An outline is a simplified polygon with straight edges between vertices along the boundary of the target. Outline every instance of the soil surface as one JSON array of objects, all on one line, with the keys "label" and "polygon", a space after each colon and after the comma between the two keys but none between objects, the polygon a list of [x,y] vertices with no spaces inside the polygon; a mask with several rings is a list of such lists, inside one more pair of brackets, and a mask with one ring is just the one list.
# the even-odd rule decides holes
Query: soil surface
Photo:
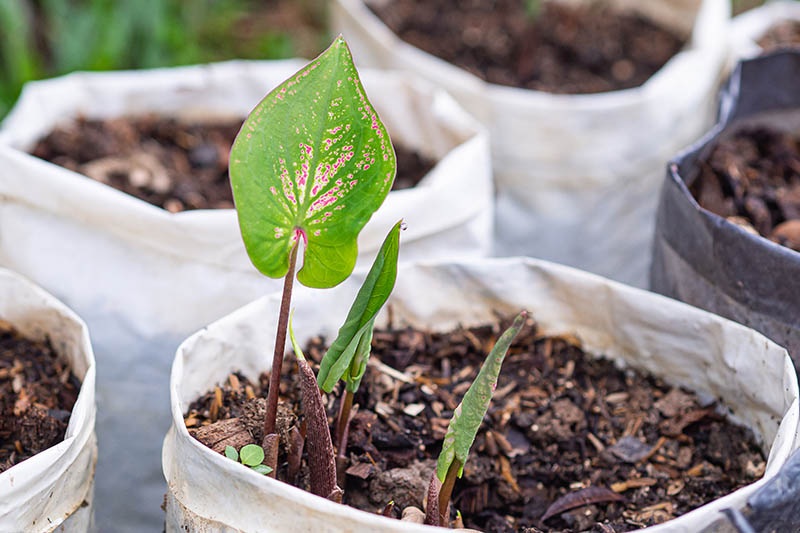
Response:
[{"label": "soil surface", "polygon": [[72,410],[80,389],[80,382],[56,355],[49,343],[26,340],[7,322],[0,320],[0,473],[63,440]]},{"label": "soil surface", "polygon": [[[32,152],[36,156],[87,176],[174,213],[186,210],[199,209],[233,208],[233,200],[228,177],[228,161],[230,148],[241,126],[241,119],[219,123],[190,124],[152,115],[105,120],[80,119],[66,126],[57,128],[37,143]],[[393,185],[393,190],[414,187],[436,163],[410,150],[395,145],[398,164],[398,174]]]},{"label": "soil surface", "polygon": [[644,83],[684,46],[684,39],[638,15],[618,13],[599,1],[583,7],[573,7],[544,1],[535,16],[527,6],[533,3],[529,0],[496,0],[485,2],[469,0],[395,0],[371,5],[371,9],[402,39],[419,48],[458,66],[492,83],[564,94],[598,93],[635,87]]},{"label": "soil surface", "polygon": [[785,20],[775,24],[758,40],[758,44],[767,52],[774,51],[779,49],[800,48],[800,21],[796,20]]},{"label": "soil surface", "polygon": [[[633,371],[618,370],[610,360],[587,358],[574,337],[540,337],[531,321],[518,336],[507,356],[493,400],[452,498],[467,526],[490,532],[629,531],[668,520],[754,481],[764,473],[765,462],[749,431],[730,424],[715,412],[715,405],[703,405],[690,393]],[[500,327],[487,326],[437,334],[407,329],[375,331],[372,360],[354,402],[360,406],[350,425],[345,503],[367,511],[380,512],[391,499],[396,503],[391,515],[398,518],[403,507],[421,506],[450,418],[500,332]],[[238,446],[260,441],[267,374],[254,385],[235,373],[224,384],[192,403],[185,418],[189,432],[209,447],[224,448],[206,437],[235,418],[247,431]],[[288,355],[285,361],[278,425],[284,443],[291,426],[302,427],[297,371]],[[323,339],[314,339],[304,351],[309,360],[320,362],[326,346]],[[325,398],[331,426],[338,408],[338,390]],[[287,453],[281,451],[277,478],[287,480]],[[307,468],[304,463],[294,483],[307,490]]]},{"label": "soil surface", "polygon": [[701,206],[755,234],[759,234],[773,241],[800,252],[800,132],[793,134],[765,127],[746,127],[721,140],[713,147],[707,158],[699,161],[700,173],[689,188]]}]

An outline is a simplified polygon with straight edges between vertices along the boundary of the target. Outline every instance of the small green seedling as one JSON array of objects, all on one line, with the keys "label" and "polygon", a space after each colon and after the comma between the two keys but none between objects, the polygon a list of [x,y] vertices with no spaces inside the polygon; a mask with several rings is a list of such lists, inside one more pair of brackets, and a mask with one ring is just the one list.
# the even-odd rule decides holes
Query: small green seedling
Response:
[{"label": "small green seedling", "polygon": [[297,274],[298,282],[313,288],[331,288],[348,277],[354,268],[357,255],[357,236],[389,192],[396,172],[396,158],[388,133],[366,95],[345,40],[339,35],[326,51],[267,95],[248,116],[231,149],[229,166],[230,178],[242,236],[249,257],[258,270],[270,277],[285,277],[273,357],[264,427],[266,436],[274,434],[282,363],[298,249],[303,244],[303,267]]},{"label": "small green seedling", "polygon": [[493,395],[504,358],[511,344],[527,318],[527,311],[522,311],[515,319],[511,327],[502,334],[485,360],[476,378],[453,413],[438,460],[437,467],[428,490],[428,505],[425,524],[440,526],[448,524],[449,519],[448,506],[456,478],[462,476],[464,466],[483,419],[488,409]]},{"label": "small green seedling", "polygon": [[399,234],[404,222],[399,221],[387,235],[378,254],[355,299],[344,323],[339,330],[338,335],[327,351],[322,360],[317,378],[320,388],[329,394],[340,379],[345,380],[345,396],[339,414],[339,420],[337,426],[338,449],[342,451],[346,443],[342,442],[352,406],[354,394],[358,389],[366,369],[370,354],[375,318],[393,290],[396,279],[399,248]]},{"label": "small green seedling", "polygon": [[249,444],[242,447],[238,453],[233,446],[226,446],[225,451],[225,455],[230,459],[249,467],[256,472],[262,474],[266,475],[272,472],[273,468],[263,463],[265,457],[265,453],[261,446],[253,444]]}]

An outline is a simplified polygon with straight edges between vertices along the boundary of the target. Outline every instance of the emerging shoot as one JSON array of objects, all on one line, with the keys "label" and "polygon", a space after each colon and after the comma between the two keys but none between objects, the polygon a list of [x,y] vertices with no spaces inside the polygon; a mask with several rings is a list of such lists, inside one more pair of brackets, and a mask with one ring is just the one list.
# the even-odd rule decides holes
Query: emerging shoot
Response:
[{"label": "emerging shoot", "polygon": [[272,365],[264,426],[266,436],[274,434],[281,371],[296,261],[302,240],[304,264],[297,274],[299,283],[316,288],[334,287],[348,277],[354,268],[357,255],[357,236],[390,190],[396,172],[396,159],[388,133],[366,95],[345,40],[339,35],[326,51],[267,95],[247,117],[231,149],[229,173],[242,236],[249,258],[260,272],[274,278],[285,277]]},{"label": "emerging shoot", "polygon": [[344,440],[354,395],[358,388],[365,372],[370,354],[375,318],[393,290],[396,279],[399,247],[399,233],[404,224],[400,220],[390,231],[385,240],[349,311],[348,315],[337,336],[322,359],[318,376],[318,382],[321,389],[329,393],[340,379],[345,381],[345,395],[340,410],[337,430],[338,450],[341,455],[346,445]]},{"label": "emerging shoot", "polygon": [[226,446],[225,451],[225,456],[234,461],[239,462],[244,465],[249,467],[256,472],[262,474],[267,475],[274,471],[272,467],[262,464],[265,458],[265,453],[261,446],[253,444],[249,444],[242,447],[238,453],[233,446]]},{"label": "emerging shoot", "polygon": [[503,333],[484,362],[476,378],[453,413],[438,460],[437,467],[428,490],[428,511],[426,515],[426,524],[447,527],[449,520],[449,503],[456,477],[462,477],[464,466],[483,419],[489,407],[495,389],[502,364],[509,347],[520,330],[527,316],[527,311],[522,311],[515,319],[512,326]]}]

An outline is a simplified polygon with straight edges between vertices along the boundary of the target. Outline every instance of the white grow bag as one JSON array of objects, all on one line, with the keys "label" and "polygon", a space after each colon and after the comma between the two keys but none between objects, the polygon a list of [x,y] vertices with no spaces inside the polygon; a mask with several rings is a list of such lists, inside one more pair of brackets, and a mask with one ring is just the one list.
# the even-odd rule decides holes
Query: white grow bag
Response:
[{"label": "white grow bag", "polygon": [[[23,152],[58,125],[79,117],[106,118],[151,112],[185,119],[244,118],[268,91],[305,65],[304,61],[289,60],[268,62],[235,61],[202,66],[109,73],[79,73],[26,85],[19,101],[0,128],[0,144],[15,148],[0,150],[0,193],[3,203],[0,260],[49,288],[67,281],[89,284],[85,303],[107,304],[101,285],[110,283],[133,317],[130,325],[144,334],[193,330],[252,300],[261,291],[280,288],[280,282],[270,283],[252,266],[244,250],[234,209],[206,210],[173,214]],[[480,125],[440,90],[404,73],[362,72],[363,84],[394,140],[440,161],[416,188],[391,192],[359,236],[360,266],[368,268],[389,229],[402,217],[408,224],[403,260],[487,255],[491,245],[492,187],[487,137]],[[46,255],[47,245],[23,246],[29,235],[43,237],[32,224],[46,216],[62,220],[69,228],[50,232],[56,250]],[[50,262],[63,260],[63,240],[69,236],[71,246],[90,251],[99,267],[86,276],[85,258],[73,248],[72,260],[55,270]],[[104,239],[118,242],[108,252],[97,246]],[[126,278],[134,290],[119,287],[120,277]],[[101,272],[108,265],[126,269]],[[179,313],[164,303],[178,303]],[[203,283],[176,283],[188,279]]]},{"label": "white grow bag", "polygon": [[[0,133],[0,263],[28,276],[75,308],[92,328],[100,367],[98,435],[105,450],[98,467],[98,525],[132,533],[161,527],[164,487],[158,459],[161,439],[169,424],[167,375],[176,346],[190,333],[260,296],[281,288],[281,281],[268,279],[256,271],[246,256],[234,210],[194,211],[172,214],[92,180],[22,152],[54,126],[80,115],[99,118],[147,112],[190,118],[243,117],[270,90],[304,64],[298,61],[232,62],[201,66],[114,73],[79,73],[27,85]],[[360,267],[369,267],[388,230],[402,217],[408,222],[407,241],[400,258],[485,255],[489,252],[493,218],[492,187],[488,140],[484,130],[446,94],[404,73],[363,72],[364,85],[394,139],[440,161],[414,189],[391,192],[359,236]]]},{"label": "white grow bag", "polygon": [[94,430],[96,409],[95,400],[95,363],[87,327],[80,318],[60,302],[25,279],[7,270],[0,269],[0,318],[9,322],[26,337],[37,340],[50,339],[54,350],[69,363],[74,374],[82,383],[78,398],[72,410],[64,441],[0,473],[0,533],[42,533],[54,531],[76,533],[88,533],[92,527],[94,503],[93,482],[98,450]]},{"label": "white grow bag", "polygon": [[733,61],[755,57],[764,52],[758,41],[773,25],[784,20],[791,20],[800,21],[800,2],[793,0],[776,0],[754,9],[745,12],[733,19],[730,28],[730,40],[732,57]]},{"label": "white grow bag", "polygon": [[615,0],[624,7],[634,9],[691,37],[686,49],[674,57],[642,87],[593,95],[559,95],[486,83],[471,74],[401,40],[359,0],[333,0],[331,30],[342,33],[349,41],[358,65],[412,71],[440,85],[487,125],[491,136],[493,167],[498,190],[496,255],[531,255],[582,268],[621,281],[645,287],[658,193],[667,161],[681,148],[696,140],[713,122],[716,88],[727,54],[726,38],[730,9],[730,0]]},{"label": "white grow bag", "polygon": [[[397,285],[390,300],[396,323],[441,330],[495,321],[495,310],[509,315],[527,307],[544,335],[577,334],[588,353],[608,356],[624,364],[650,372],[672,384],[685,386],[708,397],[717,398],[736,414],[736,420],[753,429],[769,456],[764,478],[700,508],[647,531],[695,533],[719,517],[723,507],[742,507],[750,494],[775,475],[797,445],[798,419],[798,380],[786,351],[752,330],[684,304],[572,269],[531,259],[510,258],[457,263],[405,265],[398,273]],[[351,533],[432,531],[427,527],[392,520],[342,506],[246,469],[190,438],[182,419],[189,403],[239,369],[252,380],[268,365],[279,304],[278,296],[270,296],[248,305],[187,339],[179,348],[173,365],[170,388],[173,424],[163,444],[163,469],[168,483],[167,532],[183,531]],[[295,297],[294,329],[302,346],[313,335],[334,336],[363,279],[357,274],[332,291],[299,290]]]}]

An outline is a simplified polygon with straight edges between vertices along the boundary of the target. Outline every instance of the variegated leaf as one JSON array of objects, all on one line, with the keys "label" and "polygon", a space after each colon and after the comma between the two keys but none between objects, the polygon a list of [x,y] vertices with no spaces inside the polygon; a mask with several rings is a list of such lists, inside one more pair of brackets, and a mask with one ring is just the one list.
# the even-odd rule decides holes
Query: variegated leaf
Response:
[{"label": "variegated leaf", "polygon": [[297,277],[300,282],[311,287],[331,287],[341,282],[352,272],[357,256],[357,236],[391,188],[396,168],[395,155],[388,133],[366,95],[345,40],[340,35],[326,51],[267,95],[248,116],[232,147],[230,159],[230,177],[242,235],[249,257],[258,270],[270,277],[282,277],[288,272],[290,250],[302,238],[305,243],[304,264]]}]

